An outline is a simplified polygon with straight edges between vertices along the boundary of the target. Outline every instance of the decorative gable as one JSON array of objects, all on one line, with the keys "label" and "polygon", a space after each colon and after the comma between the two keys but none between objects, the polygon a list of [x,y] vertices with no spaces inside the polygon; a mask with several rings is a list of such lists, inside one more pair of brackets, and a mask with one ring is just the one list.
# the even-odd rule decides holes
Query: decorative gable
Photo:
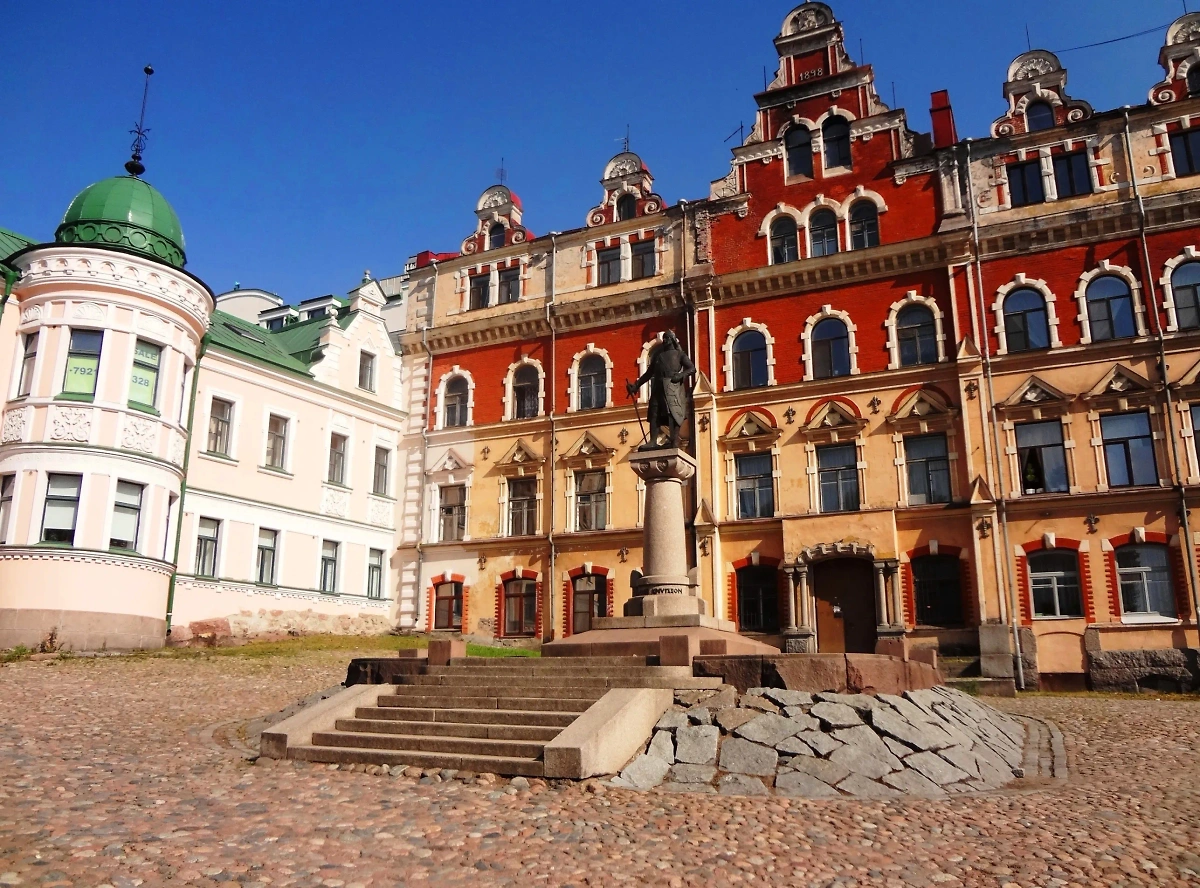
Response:
[{"label": "decorative gable", "polygon": [[1200,391],[1200,360],[1177,381],[1171,384],[1171,390],[1182,392],[1188,400],[1194,400]]},{"label": "decorative gable", "polygon": [[473,469],[473,463],[465,459],[455,450],[451,448],[433,463],[427,471],[428,475],[464,475],[470,473]]},{"label": "decorative gable", "polygon": [[615,449],[607,447],[601,442],[589,431],[585,431],[583,435],[560,457],[564,463],[576,468],[594,468],[607,465],[615,454]]},{"label": "decorative gable", "polygon": [[740,412],[732,418],[722,439],[727,446],[734,445],[739,449],[758,450],[769,448],[782,434],[771,414],[761,408],[751,408]]},{"label": "decorative gable", "polygon": [[933,387],[915,387],[901,394],[887,418],[887,422],[901,431],[910,430],[924,433],[932,429],[945,429],[957,415],[959,411],[951,405],[948,398]]},{"label": "decorative gable", "polygon": [[496,468],[505,475],[518,476],[523,476],[537,473],[546,459],[539,454],[523,439],[519,439],[496,463]]},{"label": "decorative gable", "polygon": [[1053,112],[1055,127],[1077,122],[1092,116],[1093,110],[1089,103],[1071,98],[1066,92],[1067,72],[1055,54],[1046,50],[1033,50],[1017,57],[1010,65],[1003,92],[1010,105],[1007,113],[992,124],[993,137],[1004,137],[1029,132],[1026,112],[1031,104],[1042,102],[1050,106]]},{"label": "decorative gable", "polygon": [[1125,409],[1128,404],[1134,403],[1141,404],[1153,398],[1154,386],[1149,380],[1124,365],[1116,364],[1082,397],[1087,401],[1104,403],[1115,401],[1118,409]]},{"label": "decorative gable", "polygon": [[801,429],[801,433],[810,440],[846,441],[854,439],[867,426],[867,420],[862,417],[853,402],[843,398],[827,398],[813,407]]},{"label": "decorative gable", "polygon": [[587,221],[588,228],[659,213],[663,206],[662,198],[653,192],[653,176],[638,155],[627,151],[612,158],[606,166],[601,183],[604,190],[604,198],[601,205],[589,211]]},{"label": "decorative gable", "polygon": [[1043,408],[1054,408],[1059,412],[1065,411],[1074,396],[1065,393],[1035,375],[1031,375],[1006,399],[1000,403],[999,408],[1003,412],[1034,409],[1039,417]]},{"label": "decorative gable", "polygon": [[496,185],[487,189],[479,199],[476,211],[478,221],[476,231],[463,241],[461,251],[463,255],[472,255],[517,244],[522,244],[534,237],[521,223],[523,211],[520,198],[504,185]]},{"label": "decorative gable", "polygon": [[1178,19],[1168,28],[1166,42],[1160,52],[1159,61],[1167,76],[1150,90],[1149,99],[1152,104],[1163,105],[1182,100],[1195,94],[1197,90],[1189,87],[1189,81],[1200,86],[1200,13],[1188,13]]}]

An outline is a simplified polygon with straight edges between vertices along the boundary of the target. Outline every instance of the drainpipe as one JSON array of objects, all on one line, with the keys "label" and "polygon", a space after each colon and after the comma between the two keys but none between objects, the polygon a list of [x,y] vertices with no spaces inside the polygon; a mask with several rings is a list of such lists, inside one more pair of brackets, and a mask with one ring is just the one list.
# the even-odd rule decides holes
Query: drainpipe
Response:
[{"label": "drainpipe", "polygon": [[[424,407],[421,423],[421,435],[422,439],[419,486],[420,490],[416,549],[417,549],[416,577],[414,593],[417,597],[414,630],[419,630],[419,608],[421,597],[425,529],[427,482],[425,474],[426,470],[428,449],[428,426],[432,402],[432,387],[433,355],[428,343],[428,322],[421,327],[422,345],[427,359],[426,388]],[[437,276],[436,262],[434,262],[434,294],[436,294]]]},{"label": "drainpipe", "polygon": [[0,297],[0,318],[2,320],[4,309],[20,276],[20,272],[5,267],[3,272],[4,278],[4,288],[2,297]]},{"label": "drainpipe", "polygon": [[556,423],[558,380],[557,375],[557,339],[554,312],[556,293],[556,239],[560,232],[551,232],[551,249],[549,263],[550,284],[549,295],[545,308],[545,317],[550,333],[549,377],[551,381],[550,390],[550,459],[548,464],[549,516],[547,580],[546,585],[549,594],[550,640],[554,641],[556,628],[555,602],[557,597],[555,525],[556,511],[557,432]]},{"label": "drainpipe", "polygon": [[1175,406],[1169,382],[1165,348],[1165,340],[1158,312],[1158,303],[1148,246],[1146,212],[1133,161],[1129,106],[1123,108],[1124,120],[1124,139],[1133,190],[1138,210],[1139,236],[1145,273],[1146,286],[1149,296],[1146,313],[1152,317],[1158,354],[1158,369],[1163,385],[1168,434],[1175,473],[1173,481],[1179,500],[1179,514],[1193,605],[1193,613],[1200,626],[1200,584],[1197,580],[1195,557],[1195,546],[1190,527],[1184,482],[1185,475],[1174,424]]},{"label": "drainpipe", "polygon": [[191,455],[193,448],[193,429],[201,362],[207,351],[209,340],[207,334],[202,337],[194,369],[189,402],[187,424],[187,444],[185,448],[179,499],[177,507],[176,532],[172,562],[174,567],[169,582],[167,606],[165,618],[166,626],[166,637],[170,637],[172,631],[173,609],[181,545],[185,501],[187,490],[187,481]]},{"label": "drainpipe", "polygon": [[[680,255],[678,268],[680,297],[686,309],[685,314],[687,351],[698,371],[699,365],[696,320],[694,303],[687,298],[686,289],[687,249],[687,222],[688,200],[680,199],[681,212]],[[697,575],[699,579],[700,556],[698,536],[693,518],[691,522],[691,534],[693,553],[693,562],[697,569]],[[700,498],[700,472],[695,472],[692,477],[690,485],[693,495],[693,509],[698,509]],[[691,449],[693,458],[698,456],[698,435],[696,427],[694,403],[693,403],[691,437]]]},{"label": "drainpipe", "polygon": [[996,406],[987,322],[987,312],[979,238],[979,230],[971,180],[971,158],[972,142],[968,139],[966,143],[966,161],[965,170],[968,204],[971,208],[972,246],[981,332],[981,351],[991,419],[991,433],[993,441],[993,457],[997,487],[997,508],[1004,549],[1004,577],[1008,585],[1009,617],[1016,656],[1017,685],[1020,690],[1026,690],[1018,618],[1019,611],[1016,596],[1016,586],[1013,572],[1012,551],[1007,512],[1007,499],[1001,443],[999,433],[1000,418]]}]

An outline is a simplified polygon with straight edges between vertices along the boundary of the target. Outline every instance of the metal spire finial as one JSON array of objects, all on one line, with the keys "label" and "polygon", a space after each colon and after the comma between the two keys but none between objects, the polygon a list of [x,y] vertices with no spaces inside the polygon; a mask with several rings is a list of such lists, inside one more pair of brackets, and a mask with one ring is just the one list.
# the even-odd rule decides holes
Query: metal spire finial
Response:
[{"label": "metal spire finial", "polygon": [[146,171],[141,161],[146,146],[149,130],[144,127],[145,115],[150,78],[155,72],[150,64],[144,67],[145,80],[141,111],[139,120],[130,134],[135,136],[131,147],[132,157],[125,165],[125,169],[130,175],[137,177]]}]

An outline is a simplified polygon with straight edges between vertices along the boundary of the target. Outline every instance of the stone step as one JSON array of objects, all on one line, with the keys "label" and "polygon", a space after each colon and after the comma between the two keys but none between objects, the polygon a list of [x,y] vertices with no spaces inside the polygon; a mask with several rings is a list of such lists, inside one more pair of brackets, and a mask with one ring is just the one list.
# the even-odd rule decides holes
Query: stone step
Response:
[{"label": "stone step", "polygon": [[548,742],[561,733],[562,727],[513,724],[481,724],[466,722],[443,722],[353,718],[336,720],[335,727],[337,731],[364,733],[436,736],[500,740],[515,740]]},{"label": "stone step", "polygon": [[395,684],[390,696],[405,697],[419,697],[433,695],[451,697],[457,696],[474,698],[485,697],[518,696],[534,698],[544,698],[599,699],[607,690],[607,685],[591,686],[577,686],[572,683],[552,683],[544,681],[531,681],[515,680],[510,682],[482,685],[477,682],[465,682],[450,684]]},{"label": "stone step", "polygon": [[453,737],[331,731],[327,732],[313,732],[312,745],[330,747],[406,751],[533,759],[541,757],[545,743],[540,741],[494,740],[465,737]]},{"label": "stone step", "polygon": [[376,719],[402,721],[415,721],[428,723],[542,726],[562,729],[570,725],[578,716],[577,712],[546,711],[542,710],[445,708],[377,707],[358,707],[355,714],[358,719]]},{"label": "stone step", "polygon": [[938,669],[945,678],[974,677],[981,675],[981,662],[978,656],[972,657],[938,657]]},{"label": "stone step", "polygon": [[288,748],[288,758],[319,763],[379,764],[402,765],[433,769],[451,769],[514,776],[541,777],[545,771],[541,759],[476,755],[352,748],[346,747],[328,747],[316,745],[301,745]]},{"label": "stone step", "polygon": [[512,677],[557,678],[561,677],[593,678],[609,680],[636,679],[649,676],[670,679],[686,679],[692,677],[694,671],[688,666],[674,667],[649,666],[627,667],[585,667],[568,665],[571,661],[559,661],[565,664],[559,668],[484,670],[469,667],[453,666],[428,666],[426,677],[450,677],[477,680],[483,672],[507,678]]},{"label": "stone step", "polygon": [[[452,658],[449,666],[497,670],[531,668],[536,669],[541,668],[556,672],[561,666],[562,660],[532,657],[489,658],[481,657]],[[571,658],[570,666],[584,668],[599,668],[603,669],[653,666],[657,664],[657,657],[633,656],[608,656]]]},{"label": "stone step", "polygon": [[588,698],[508,697],[489,696],[481,697],[467,697],[448,694],[429,696],[381,694],[377,702],[378,707],[432,708],[447,709],[482,709],[534,710],[582,713],[602,695],[596,694]]}]

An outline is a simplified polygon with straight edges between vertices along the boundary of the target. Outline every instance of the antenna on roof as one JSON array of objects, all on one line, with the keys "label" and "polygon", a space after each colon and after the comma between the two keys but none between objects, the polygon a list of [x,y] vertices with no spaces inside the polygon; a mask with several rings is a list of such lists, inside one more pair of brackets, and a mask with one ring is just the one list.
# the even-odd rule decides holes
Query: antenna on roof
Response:
[{"label": "antenna on roof", "polygon": [[898,108],[898,104],[895,81],[894,80],[891,82],[893,103],[892,109],[895,110]]},{"label": "antenna on roof", "polygon": [[624,147],[624,152],[627,153],[630,151],[630,126],[627,122],[626,133],[623,141]]},{"label": "antenna on roof", "polygon": [[763,88],[765,92],[768,89],[769,85],[767,74],[767,67],[764,65],[762,69],[763,77]]},{"label": "antenna on roof", "polygon": [[865,58],[865,54],[864,43],[862,38],[860,38],[860,60],[859,64],[865,66],[866,63]]},{"label": "antenna on roof", "polygon": [[1027,51],[1032,51],[1030,33],[1028,22],[1025,26],[1025,31],[1027,43]]},{"label": "antenna on roof", "polygon": [[725,143],[729,142],[736,134],[739,138],[739,144],[744,143],[744,123],[739,123],[739,127],[724,140]]},{"label": "antenna on roof", "polygon": [[506,185],[508,174],[505,164],[505,160],[502,156],[501,165],[496,171],[496,175],[500,185]]},{"label": "antenna on roof", "polygon": [[139,120],[130,134],[135,136],[131,149],[132,155],[130,161],[126,162],[125,169],[131,175],[136,177],[145,172],[145,167],[141,162],[147,141],[149,130],[144,127],[144,123],[150,77],[155,73],[151,65],[146,65],[143,70],[145,77],[144,90]]}]

